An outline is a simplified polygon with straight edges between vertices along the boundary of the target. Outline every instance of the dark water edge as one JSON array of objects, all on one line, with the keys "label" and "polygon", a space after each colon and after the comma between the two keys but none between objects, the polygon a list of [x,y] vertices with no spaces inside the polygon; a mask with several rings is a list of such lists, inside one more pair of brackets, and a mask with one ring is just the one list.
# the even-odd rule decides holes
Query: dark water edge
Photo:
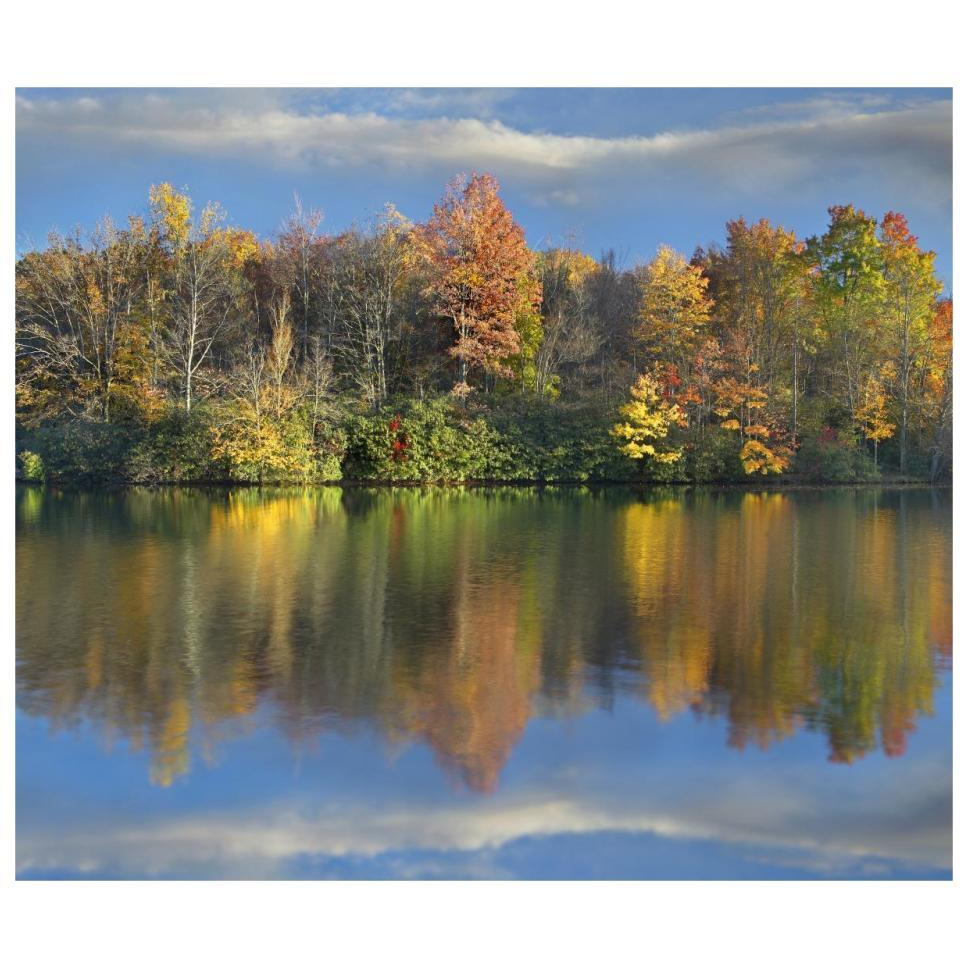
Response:
[{"label": "dark water edge", "polygon": [[18,476],[15,480],[16,486],[68,491],[83,490],[105,491],[123,489],[161,489],[211,490],[223,489],[304,490],[327,488],[352,489],[530,489],[713,490],[739,491],[744,493],[825,490],[953,490],[953,479],[933,482],[923,479],[907,479],[818,483],[805,480],[783,480],[772,482],[657,482],[603,480],[599,481],[559,480],[548,481],[506,480],[425,481],[421,480],[347,480],[300,483],[232,481],[157,482],[117,481],[102,483],[87,482],[61,483],[31,481]]}]

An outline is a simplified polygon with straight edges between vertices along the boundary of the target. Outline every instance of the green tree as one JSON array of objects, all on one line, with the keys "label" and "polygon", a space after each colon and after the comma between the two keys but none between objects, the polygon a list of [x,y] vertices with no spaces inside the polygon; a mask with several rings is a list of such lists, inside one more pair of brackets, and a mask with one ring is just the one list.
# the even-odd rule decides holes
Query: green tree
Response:
[{"label": "green tree", "polygon": [[852,422],[865,376],[876,360],[884,310],[888,294],[883,251],[878,237],[876,220],[851,206],[834,206],[828,209],[831,219],[828,231],[807,241],[805,257],[812,272],[811,283],[812,306],[821,324],[825,339],[821,374],[828,397],[835,398],[844,406]]}]

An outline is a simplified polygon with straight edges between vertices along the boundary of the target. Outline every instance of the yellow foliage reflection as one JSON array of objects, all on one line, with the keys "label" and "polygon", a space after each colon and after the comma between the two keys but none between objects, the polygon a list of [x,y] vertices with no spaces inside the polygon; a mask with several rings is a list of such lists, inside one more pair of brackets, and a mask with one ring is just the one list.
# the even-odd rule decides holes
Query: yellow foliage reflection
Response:
[{"label": "yellow foliage reflection", "polygon": [[697,494],[683,511],[674,503],[633,504],[624,510],[623,551],[634,620],[632,651],[647,679],[649,699],[663,718],[687,706],[728,715],[731,746],[742,747],[751,742],[764,747],[807,724],[827,733],[831,761],[847,763],[873,749],[879,739],[888,755],[901,753],[918,714],[931,712],[937,665],[931,649],[949,635],[949,533],[925,511],[910,512],[891,495],[876,491],[858,494],[866,509],[839,512],[832,494]]},{"label": "yellow foliage reflection", "polygon": [[725,720],[731,747],[767,746],[804,728],[821,733],[831,761],[848,763],[874,749],[900,755],[920,715],[932,712],[937,673],[951,662],[950,503],[944,493],[880,491],[766,493],[471,491],[187,491],[70,494],[19,490],[16,593],[19,706],[58,727],[89,719],[110,742],[121,738],[149,753],[151,782],[167,787],[189,772],[194,754],[212,758],[218,743],[262,722],[277,725],[291,740],[306,741],[325,730],[372,726],[394,744],[425,744],[447,774],[473,791],[492,792],[533,715],[576,713],[624,695],[642,697],[663,723],[686,709]]}]

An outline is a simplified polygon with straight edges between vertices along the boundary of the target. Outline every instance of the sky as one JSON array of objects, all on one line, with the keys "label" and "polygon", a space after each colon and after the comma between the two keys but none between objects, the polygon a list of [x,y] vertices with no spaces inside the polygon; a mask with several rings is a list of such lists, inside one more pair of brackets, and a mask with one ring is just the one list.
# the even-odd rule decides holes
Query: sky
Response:
[{"label": "sky", "polygon": [[49,231],[93,226],[105,214],[122,221],[129,213],[146,212],[149,185],[165,181],[188,190],[198,204],[219,200],[232,222],[269,238],[294,208],[294,197],[324,213],[325,229],[336,231],[374,216],[388,201],[413,220],[426,219],[448,180],[459,172],[492,172],[500,182],[503,196],[535,249],[570,241],[595,256],[612,249],[623,267],[652,256],[663,242],[689,255],[699,245],[722,244],[728,219],[766,217],[806,238],[826,228],[829,205],[851,203],[880,218],[890,208],[905,213],[922,246],[938,252],[938,272],[948,286],[952,268],[952,106],[950,89],[661,88],[301,89],[44,89],[17,91],[17,246],[20,251],[42,244]]}]

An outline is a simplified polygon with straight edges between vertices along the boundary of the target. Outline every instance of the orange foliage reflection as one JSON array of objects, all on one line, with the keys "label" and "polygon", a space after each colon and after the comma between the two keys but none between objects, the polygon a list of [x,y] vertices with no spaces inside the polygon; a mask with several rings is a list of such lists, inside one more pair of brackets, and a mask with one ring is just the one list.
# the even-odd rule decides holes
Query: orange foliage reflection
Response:
[{"label": "orange foliage reflection", "polygon": [[215,756],[218,743],[258,723],[271,722],[299,742],[325,731],[370,724],[395,744],[423,743],[452,777],[472,790],[491,793],[530,720],[536,713],[575,713],[626,695],[644,698],[663,723],[685,709],[725,718],[731,747],[767,746],[804,728],[822,732],[830,761],[848,763],[880,746],[890,756],[902,755],[919,716],[932,711],[938,669],[949,669],[951,650],[949,498],[938,492],[676,493],[484,491],[161,492],[64,494],[28,489],[18,492],[17,599],[19,705],[59,726],[91,719],[111,742],[119,737],[150,753],[152,782],[167,786],[189,771],[193,755]]}]

